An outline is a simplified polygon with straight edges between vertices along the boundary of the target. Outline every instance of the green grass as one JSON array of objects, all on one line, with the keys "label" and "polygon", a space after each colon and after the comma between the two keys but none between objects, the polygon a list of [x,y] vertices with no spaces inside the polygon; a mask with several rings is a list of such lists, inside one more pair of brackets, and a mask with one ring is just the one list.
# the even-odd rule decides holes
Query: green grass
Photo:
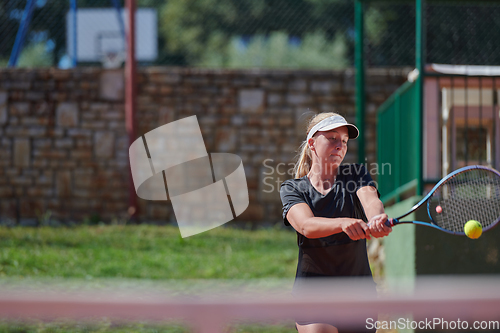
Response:
[{"label": "green grass", "polygon": [[[90,322],[78,322],[62,320],[50,322],[37,321],[33,320],[28,322],[16,321],[8,321],[0,322],[0,332],[17,333],[95,333],[101,332],[124,333],[190,333],[191,331],[188,327],[182,323],[171,323],[157,324],[146,322],[124,323],[117,323],[104,319]],[[224,329],[225,332],[238,333],[290,333],[297,332],[295,328],[291,327],[294,322],[277,322],[272,325],[260,324],[229,324]]]},{"label": "green grass", "polygon": [[0,228],[0,277],[15,277],[116,278],[177,279],[239,279],[262,278],[294,278],[297,261],[297,253],[295,233],[283,230],[267,229],[252,231],[224,228],[216,228],[204,233],[182,239],[177,228],[169,226],[162,227],[146,225],[138,226],[106,226],[62,228],[41,227],[37,228]]},{"label": "green grass", "polygon": [[[50,281],[64,285],[64,281],[104,281],[115,286],[141,283],[155,282],[173,285],[169,280],[182,281],[189,279],[286,279],[290,288],[294,278],[297,262],[296,232],[280,229],[263,229],[252,231],[221,227],[183,239],[177,227],[143,225],[135,226],[105,225],[97,226],[22,228],[0,227],[0,284],[12,281],[25,281],[34,286],[40,281]],[[176,324],[132,323],[113,323],[105,319],[85,323],[70,321],[41,322],[33,320],[29,322],[0,321],[0,332],[18,333],[25,332],[149,332],[190,332],[185,326]],[[264,332],[287,333],[296,332],[292,321],[285,324],[264,325],[250,324],[233,324],[230,332]]]},{"label": "green grass", "polygon": [[144,323],[140,322],[132,323],[114,323],[105,319],[89,322],[78,322],[62,320],[47,322],[31,320],[27,322],[17,321],[6,321],[0,323],[0,332],[19,333],[75,333],[102,332],[125,333],[133,332],[148,333],[186,333],[190,332],[188,328],[180,323],[160,324]]}]

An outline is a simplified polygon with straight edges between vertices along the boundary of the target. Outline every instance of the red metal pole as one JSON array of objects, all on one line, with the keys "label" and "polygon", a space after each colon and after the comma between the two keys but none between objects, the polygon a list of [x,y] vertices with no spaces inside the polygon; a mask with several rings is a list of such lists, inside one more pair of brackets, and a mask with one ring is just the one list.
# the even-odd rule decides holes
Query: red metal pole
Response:
[{"label": "red metal pole", "polygon": [[[126,0],[125,3],[127,11],[128,20],[127,43],[127,52],[125,68],[125,100],[126,128],[129,139],[129,146],[135,141],[136,137],[135,133],[136,131],[134,118],[136,106],[136,72],[135,49],[135,21],[136,5],[135,0]],[[137,196],[133,182],[131,170],[129,170],[129,204],[128,213],[130,217],[134,217],[138,214]]]}]

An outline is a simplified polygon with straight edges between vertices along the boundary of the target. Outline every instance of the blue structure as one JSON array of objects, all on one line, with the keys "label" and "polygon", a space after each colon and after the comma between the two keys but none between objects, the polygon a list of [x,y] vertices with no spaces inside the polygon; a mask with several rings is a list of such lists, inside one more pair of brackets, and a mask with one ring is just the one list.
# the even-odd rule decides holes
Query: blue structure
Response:
[{"label": "blue structure", "polygon": [[28,27],[31,20],[35,4],[35,0],[28,0],[21,20],[20,25],[12,52],[8,63],[8,67],[15,67],[17,63],[20,54],[24,43]]}]

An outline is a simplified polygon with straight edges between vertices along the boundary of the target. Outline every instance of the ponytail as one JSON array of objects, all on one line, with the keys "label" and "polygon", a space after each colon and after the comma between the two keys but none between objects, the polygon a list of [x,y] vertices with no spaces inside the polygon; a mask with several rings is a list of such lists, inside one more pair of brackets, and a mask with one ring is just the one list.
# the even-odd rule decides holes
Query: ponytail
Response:
[{"label": "ponytail", "polygon": [[303,141],[303,142],[299,148],[300,152],[299,158],[293,169],[294,177],[295,179],[300,178],[304,176],[309,173],[311,166],[311,152],[308,144],[307,141]]}]

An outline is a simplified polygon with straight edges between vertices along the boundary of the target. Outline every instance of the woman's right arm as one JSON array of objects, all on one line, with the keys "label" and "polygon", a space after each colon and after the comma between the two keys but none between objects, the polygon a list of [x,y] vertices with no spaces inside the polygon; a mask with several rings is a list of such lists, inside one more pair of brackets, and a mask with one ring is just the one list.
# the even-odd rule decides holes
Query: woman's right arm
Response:
[{"label": "woman's right arm", "polygon": [[299,203],[292,206],[286,215],[287,219],[296,231],[308,238],[312,239],[324,237],[339,233],[344,232],[353,240],[357,240],[366,238],[370,239],[370,233],[366,223],[360,219],[346,218],[331,218],[315,217],[310,208],[306,203]]}]

